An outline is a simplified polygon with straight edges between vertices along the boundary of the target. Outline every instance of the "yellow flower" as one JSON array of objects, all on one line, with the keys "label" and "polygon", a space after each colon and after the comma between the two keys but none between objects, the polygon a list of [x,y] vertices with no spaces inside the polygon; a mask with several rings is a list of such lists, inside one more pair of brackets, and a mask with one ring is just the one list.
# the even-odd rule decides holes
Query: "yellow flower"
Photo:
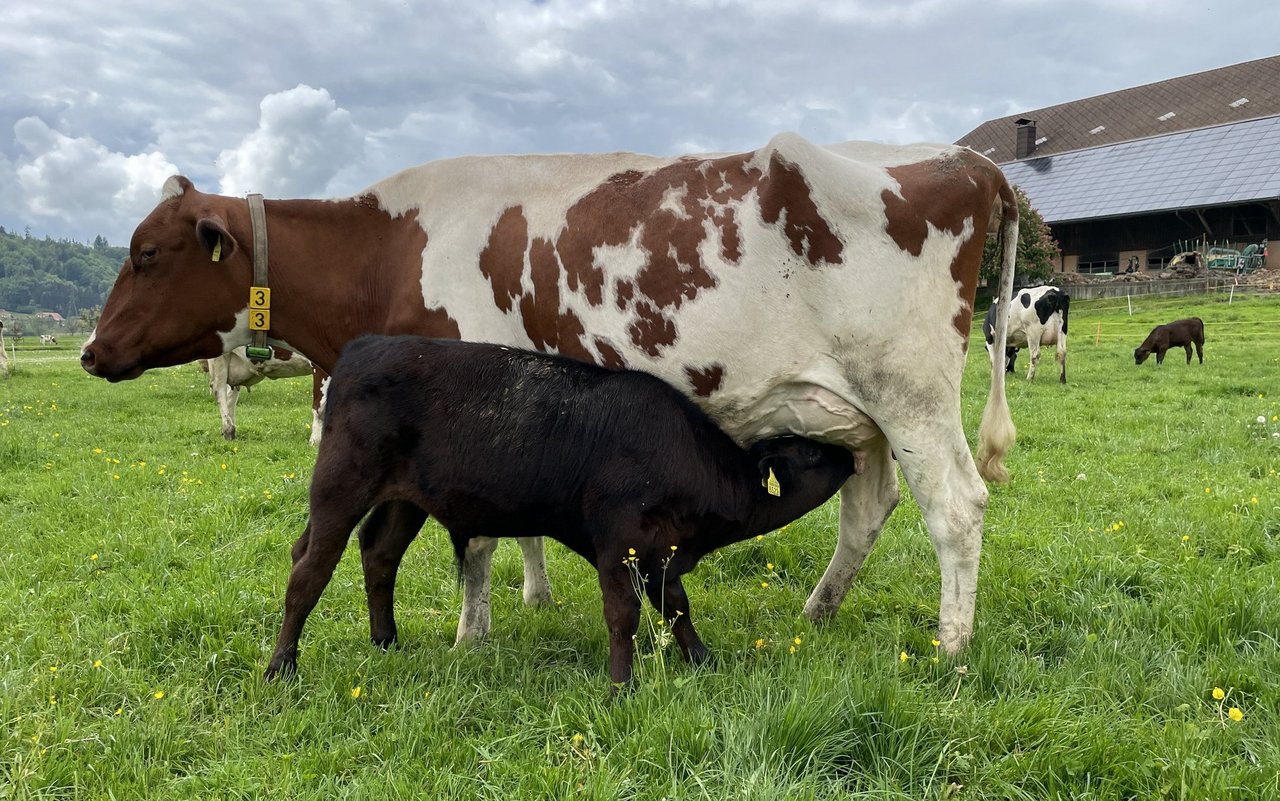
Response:
[{"label": "yellow flower", "polygon": [[1214,687],[1212,691],[1212,695],[1214,699],[1220,701],[1225,698],[1225,693],[1222,689],[1218,687]]},{"label": "yellow flower", "polygon": [[1256,506],[1259,502],[1259,500],[1256,496],[1252,496],[1251,499],[1250,503]]},{"label": "yellow flower", "polygon": [[580,733],[576,733],[572,736],[571,741],[574,746],[579,746],[585,741],[585,737]]},{"label": "yellow flower", "polygon": [[57,672],[59,668],[55,665],[56,666],[50,666],[49,669],[51,673],[55,673]]},{"label": "yellow flower", "polygon": [[103,663],[101,659],[96,659],[93,663],[92,667],[96,669],[103,667]]},{"label": "yellow flower", "polygon": [[676,552],[678,550],[678,546],[676,545],[672,545],[671,544],[670,549],[672,552]]},{"label": "yellow flower", "polygon": [[636,552],[634,548],[629,548],[628,550],[628,554],[632,556],[636,556]]},{"label": "yellow flower", "polygon": [[764,535],[762,534],[756,536],[756,540],[762,540],[764,539]]},{"label": "yellow flower", "polygon": [[763,638],[760,638],[755,641],[754,645],[757,650],[763,649],[765,642]]},{"label": "yellow flower", "polygon": [[96,561],[99,559],[99,555],[97,553],[93,553],[90,557],[91,561]]},{"label": "yellow flower", "polygon": [[163,690],[158,690],[152,695],[156,700],[160,700],[164,698],[165,694]]},{"label": "yellow flower", "polygon": [[1189,535],[1183,535],[1181,539],[1183,543],[1189,542],[1190,538]]},{"label": "yellow flower", "polygon": [[761,582],[761,587],[762,589],[766,589],[770,586],[768,582]]},{"label": "yellow flower", "polygon": [[774,564],[770,562],[766,564],[766,568],[771,571],[774,570]]},{"label": "yellow flower", "polygon": [[789,647],[789,653],[791,654],[795,654],[797,649],[794,645]]},{"label": "yellow flower", "polygon": [[1211,493],[1211,489],[1210,487],[1206,487],[1204,491],[1206,494],[1210,494]]},{"label": "yellow flower", "polygon": [[93,451],[94,454],[101,454],[104,452],[103,449],[99,448],[94,448]]},{"label": "yellow flower", "polygon": [[353,688],[350,692],[352,699],[357,699],[361,697],[362,691],[362,687],[358,686]]},{"label": "yellow flower", "polygon": [[1228,717],[1233,721],[1238,722],[1243,719],[1243,712],[1237,707],[1231,707],[1228,711]]},{"label": "yellow flower", "polygon": [[801,645],[802,641],[801,637],[797,636],[793,638],[793,643],[797,646]]},{"label": "yellow flower", "polygon": [[940,645],[940,640],[936,639],[932,639],[931,642],[932,646],[936,648],[941,646]]},{"label": "yellow flower", "polygon": [[899,657],[900,663],[906,663],[909,659],[909,655],[905,651],[901,651]]},{"label": "yellow flower", "polygon": [[122,707],[118,707],[115,713],[116,716],[120,716],[124,713]]}]

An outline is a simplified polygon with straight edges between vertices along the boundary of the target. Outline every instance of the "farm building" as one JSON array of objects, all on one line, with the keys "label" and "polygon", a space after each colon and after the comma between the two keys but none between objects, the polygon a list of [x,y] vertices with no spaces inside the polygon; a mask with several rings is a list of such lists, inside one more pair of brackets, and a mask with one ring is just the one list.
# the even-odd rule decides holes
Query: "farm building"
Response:
[{"label": "farm building", "polygon": [[1191,242],[1262,253],[1268,240],[1280,239],[1280,55],[1016,114],[986,122],[957,141],[996,161],[1043,216],[1063,250],[1058,270],[1067,273],[1107,273],[1161,270]]}]

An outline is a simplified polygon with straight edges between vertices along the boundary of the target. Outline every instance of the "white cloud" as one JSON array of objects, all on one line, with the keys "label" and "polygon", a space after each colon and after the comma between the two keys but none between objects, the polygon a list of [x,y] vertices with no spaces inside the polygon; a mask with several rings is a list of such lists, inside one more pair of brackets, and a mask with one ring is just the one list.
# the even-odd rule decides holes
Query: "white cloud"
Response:
[{"label": "white cloud", "polygon": [[223,194],[236,195],[257,192],[274,197],[324,197],[330,195],[331,182],[344,166],[362,154],[365,135],[352,122],[350,114],[339,106],[326,90],[300,85],[293,89],[267,96],[261,102],[258,128],[246,136],[236,148],[222,151],[218,160],[223,170],[220,189]]},{"label": "white cloud", "polygon": [[23,153],[6,170],[0,170],[0,182],[11,179],[23,199],[23,223],[64,234],[68,228],[81,234],[76,238],[89,239],[91,232],[102,233],[115,243],[124,244],[131,232],[120,225],[122,220],[139,220],[155,206],[163,180],[178,170],[162,154],[155,152],[128,155],[111,151],[90,137],[69,137],[51,128],[38,118],[30,117],[18,121],[14,128],[14,136]]}]

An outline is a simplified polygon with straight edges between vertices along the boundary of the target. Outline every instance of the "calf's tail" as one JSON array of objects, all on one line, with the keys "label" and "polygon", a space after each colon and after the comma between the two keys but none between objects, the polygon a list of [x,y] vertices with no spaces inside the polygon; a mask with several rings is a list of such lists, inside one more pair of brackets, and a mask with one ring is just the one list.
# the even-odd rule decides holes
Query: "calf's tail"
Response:
[{"label": "calf's tail", "polygon": [[[1004,483],[1010,478],[1002,460],[1015,442],[1016,432],[1007,402],[1004,379],[1004,360],[992,358],[991,363],[991,386],[979,430],[979,444],[977,452],[977,465],[980,475],[989,482]],[[1017,204],[1011,188],[1007,183],[1001,186],[999,198],[1003,205],[999,234],[1001,241],[1002,264],[996,297],[1008,299],[1012,295],[1019,226]],[[994,340],[991,346],[992,353],[1005,353],[1007,338],[1007,324],[1010,303],[998,303],[994,328]]]}]

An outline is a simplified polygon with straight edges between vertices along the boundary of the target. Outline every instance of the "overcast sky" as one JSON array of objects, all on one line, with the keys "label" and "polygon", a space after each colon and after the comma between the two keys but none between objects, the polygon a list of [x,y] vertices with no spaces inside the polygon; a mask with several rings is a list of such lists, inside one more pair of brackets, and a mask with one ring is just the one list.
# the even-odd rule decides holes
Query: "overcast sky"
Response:
[{"label": "overcast sky", "polygon": [[122,246],[155,203],[167,175],[185,173],[203,190],[236,195],[258,190],[269,197],[326,197],[350,194],[401,168],[440,157],[464,154],[630,150],[658,154],[751,149],[786,129],[820,142],[867,139],[889,142],[954,141],[987,119],[1275,54],[1280,4],[1258,0],[913,0],[591,0],[463,0],[456,2],[229,0],[211,4],[92,0],[6,0],[0,10],[0,224],[10,231],[87,241],[99,234]]}]

